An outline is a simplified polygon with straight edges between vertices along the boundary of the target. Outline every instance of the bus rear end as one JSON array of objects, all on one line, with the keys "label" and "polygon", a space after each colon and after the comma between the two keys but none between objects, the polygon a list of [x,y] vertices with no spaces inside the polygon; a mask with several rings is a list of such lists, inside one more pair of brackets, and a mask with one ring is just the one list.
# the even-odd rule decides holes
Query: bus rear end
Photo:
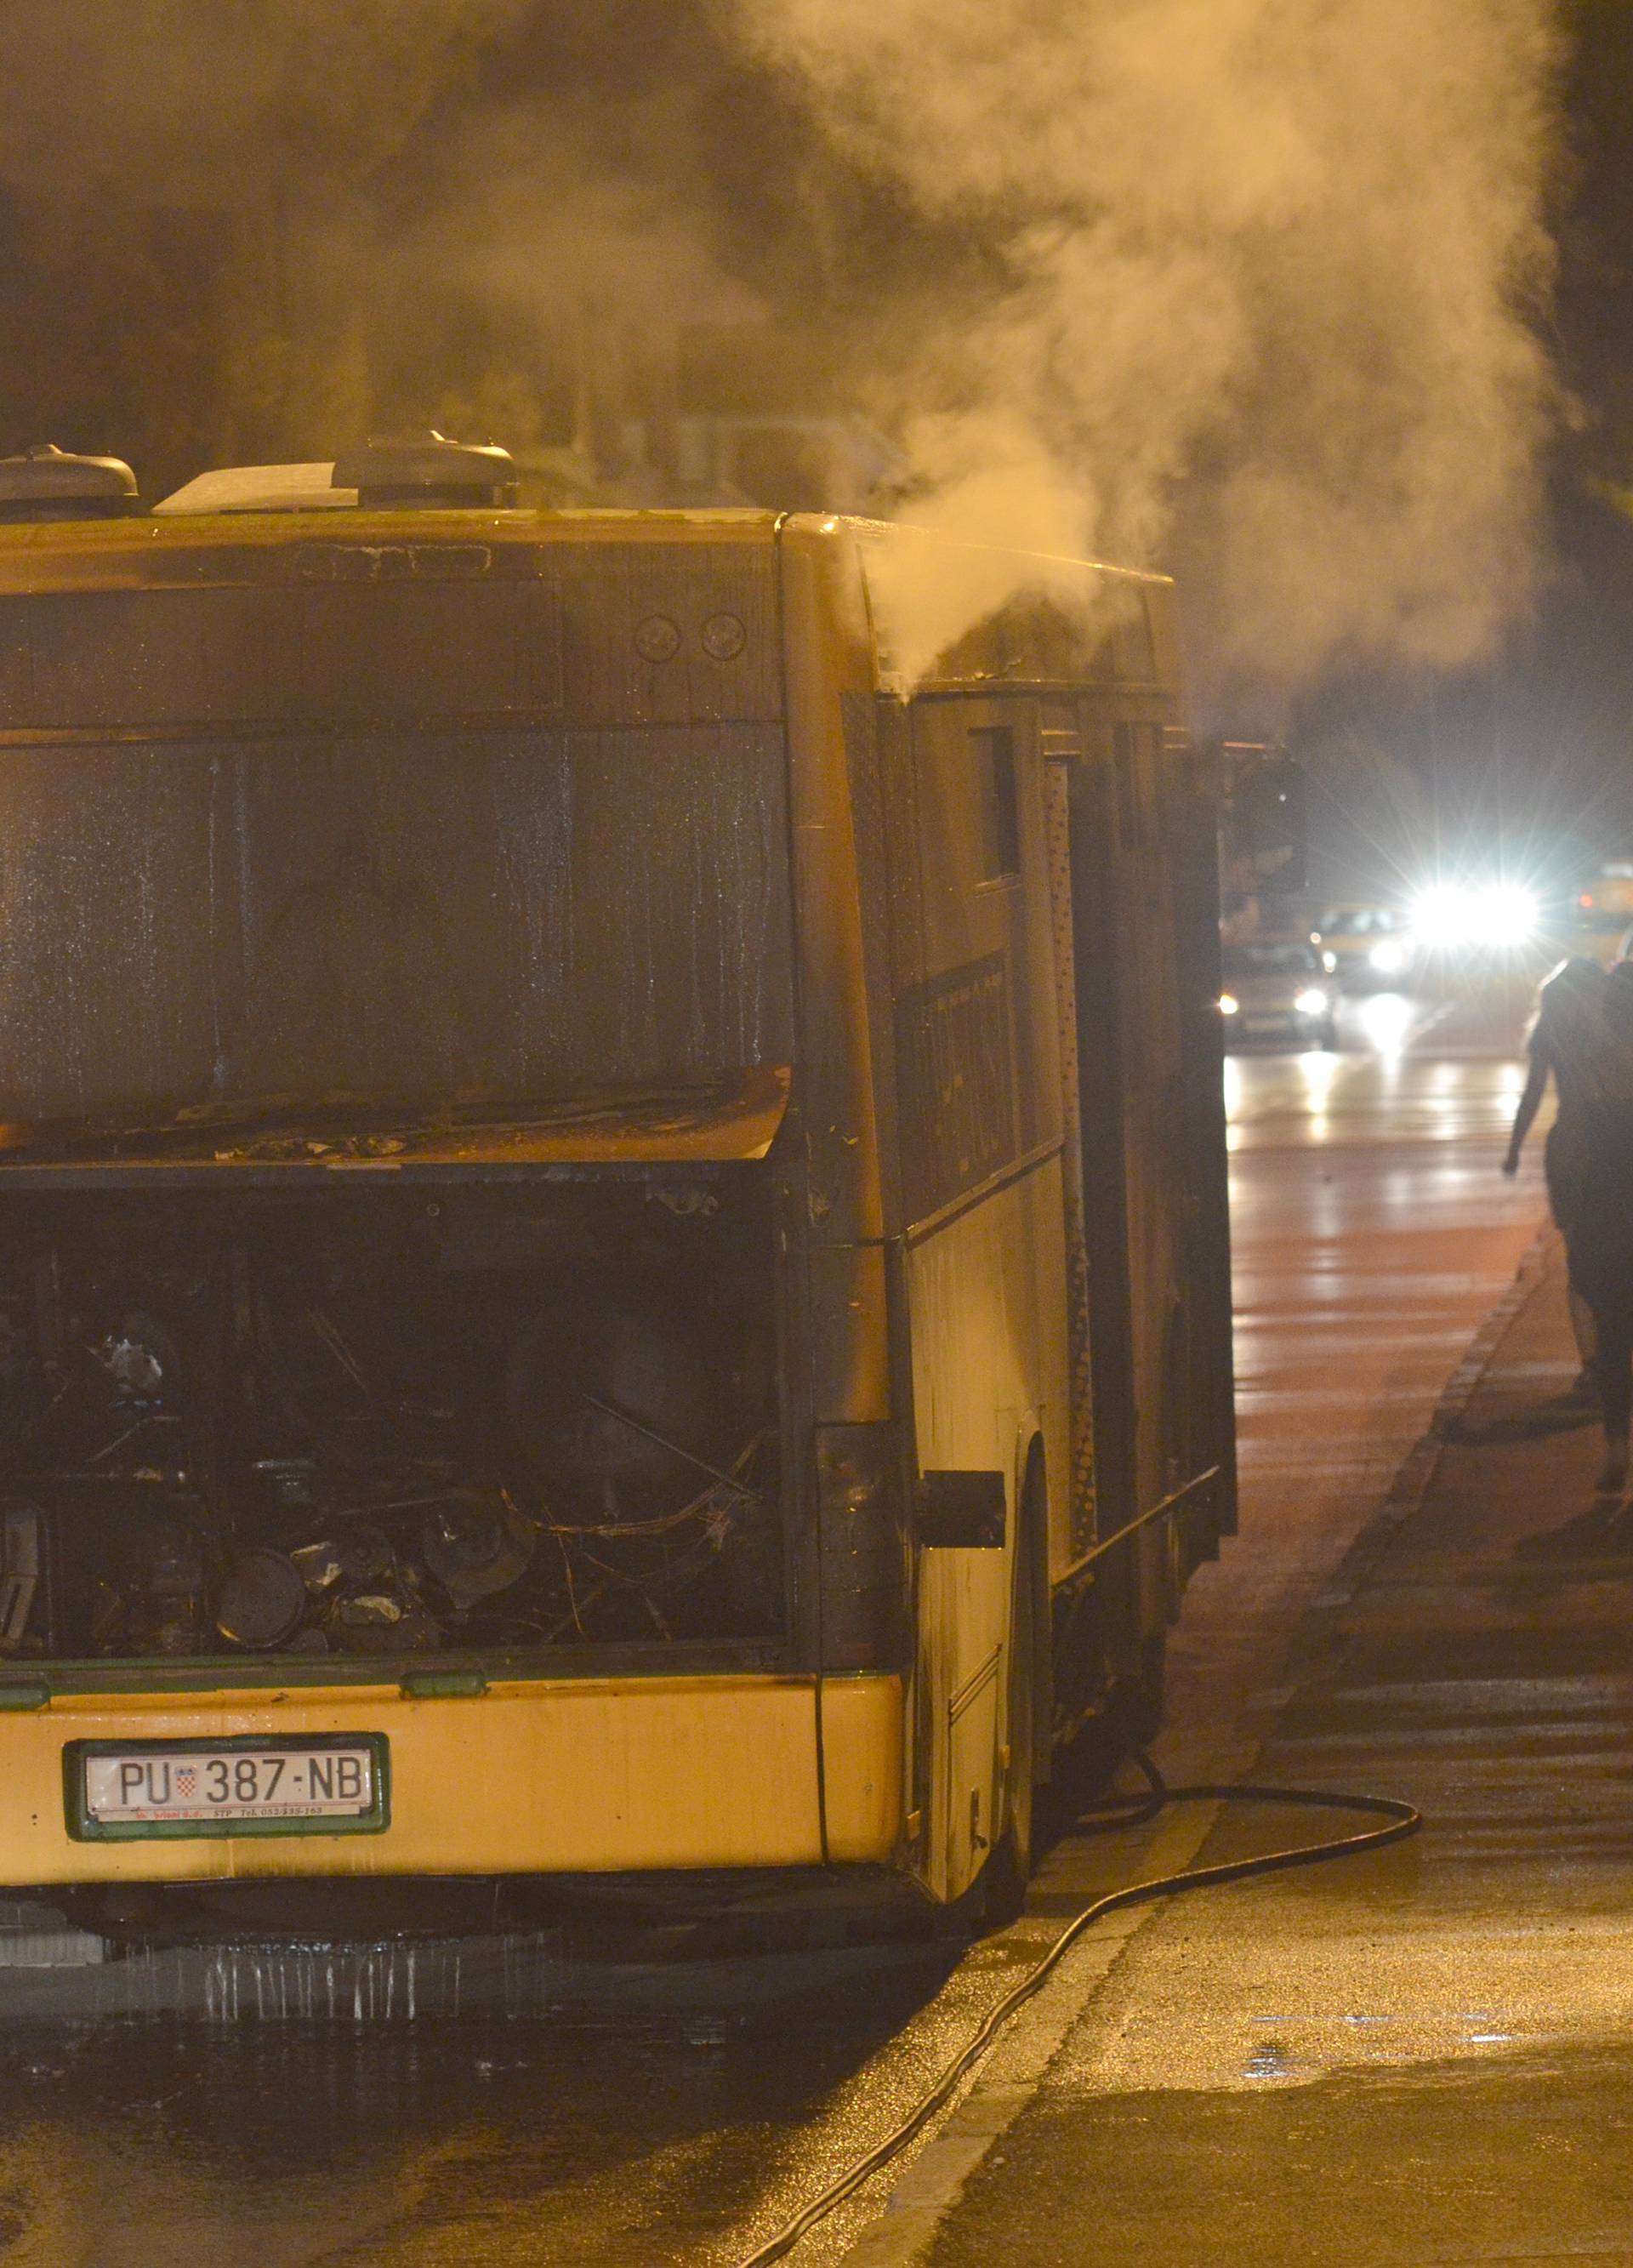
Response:
[{"label": "bus rear end", "polygon": [[788,772],[775,523],[766,515],[540,521],[528,512],[359,509],[0,527],[0,1878],[18,1884],[384,1873],[482,1874],[887,1859],[899,1842],[902,1693],[890,1668],[824,1682],[813,1674],[808,1416],[788,1317],[798,1309],[801,1179],[778,1165],[796,1057]]}]

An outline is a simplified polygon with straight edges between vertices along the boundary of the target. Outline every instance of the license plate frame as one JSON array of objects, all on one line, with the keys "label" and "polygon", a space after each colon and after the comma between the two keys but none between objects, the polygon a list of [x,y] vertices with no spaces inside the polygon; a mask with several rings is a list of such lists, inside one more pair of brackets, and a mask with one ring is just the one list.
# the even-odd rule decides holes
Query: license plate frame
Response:
[{"label": "license plate frame", "polygon": [[[80,1740],[66,1742],[63,1753],[65,1815],[69,1836],[77,1842],[114,1842],[252,1837],[376,1834],[387,1830],[391,1816],[390,1742],[384,1733],[337,1734]],[[153,1819],[108,1819],[98,1815],[88,1801],[85,1767],[92,1760],[107,1758],[320,1755],[366,1750],[371,1760],[371,1800],[367,1808],[355,1813],[305,1812],[254,1815],[237,1814]]]}]

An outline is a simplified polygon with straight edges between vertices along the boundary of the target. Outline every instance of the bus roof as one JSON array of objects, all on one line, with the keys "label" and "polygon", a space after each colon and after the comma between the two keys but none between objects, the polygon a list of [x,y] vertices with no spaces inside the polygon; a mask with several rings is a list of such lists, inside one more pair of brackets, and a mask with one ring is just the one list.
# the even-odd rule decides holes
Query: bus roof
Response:
[{"label": "bus roof", "polygon": [[[838,578],[861,581],[872,630],[880,688],[896,693],[964,684],[1173,684],[1179,670],[1168,578],[1091,561],[972,542],[910,524],[739,507],[659,508],[397,505],[357,507],[355,490],[332,486],[332,462],[238,468],[202,475],[159,503],[150,515],[118,519],[0,525],[0,592],[91,590],[236,582],[251,557],[283,554],[314,542],[326,556],[338,544],[379,553],[381,578],[394,574],[389,558],[427,546],[687,547],[765,549],[783,533],[849,556]],[[335,562],[319,579],[351,579]]]}]

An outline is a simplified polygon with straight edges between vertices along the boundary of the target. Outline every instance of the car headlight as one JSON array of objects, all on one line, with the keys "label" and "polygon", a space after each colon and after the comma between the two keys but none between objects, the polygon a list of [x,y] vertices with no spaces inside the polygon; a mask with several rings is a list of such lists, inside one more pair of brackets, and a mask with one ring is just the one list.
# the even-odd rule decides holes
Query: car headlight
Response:
[{"label": "car headlight", "polygon": [[1412,927],[1425,946],[1445,948],[1467,945],[1499,948],[1522,946],[1535,934],[1541,910],[1532,891],[1513,884],[1492,884],[1475,887],[1460,885],[1440,885],[1423,892],[1414,905]]},{"label": "car headlight", "polygon": [[1536,900],[1530,891],[1514,885],[1494,885],[1475,893],[1472,911],[1471,933],[1476,942],[1498,947],[1524,945],[1535,932],[1539,911]]},{"label": "car headlight", "polygon": [[1371,947],[1368,958],[1371,967],[1381,974],[1389,975],[1399,973],[1404,965],[1405,956],[1402,946],[1397,941],[1386,939]]},{"label": "car headlight", "polygon": [[1328,1006],[1328,995],[1319,988],[1313,987],[1298,993],[1294,1004],[1296,1012],[1301,1015],[1311,1017],[1325,1014]]},{"label": "car headlight", "polygon": [[1239,1002],[1234,997],[1227,993],[1224,993],[1219,997],[1218,1005],[1221,1014],[1228,1016],[1236,1014],[1239,1010]]},{"label": "car headlight", "polygon": [[1324,949],[1320,955],[1323,968],[1327,974],[1331,975],[1335,974],[1337,968],[1337,955],[1330,950]]}]

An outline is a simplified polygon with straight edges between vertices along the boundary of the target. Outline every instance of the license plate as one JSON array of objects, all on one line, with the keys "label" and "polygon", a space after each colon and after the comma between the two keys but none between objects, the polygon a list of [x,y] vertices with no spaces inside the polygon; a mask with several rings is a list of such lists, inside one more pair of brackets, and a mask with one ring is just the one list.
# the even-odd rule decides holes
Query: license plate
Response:
[{"label": "license plate", "polygon": [[70,1831],[77,1840],[381,1831],[387,1824],[387,1744],[383,1735],[367,1734],[318,1740],[237,1740],[223,1742],[73,1742],[64,1750],[65,1789]]}]

